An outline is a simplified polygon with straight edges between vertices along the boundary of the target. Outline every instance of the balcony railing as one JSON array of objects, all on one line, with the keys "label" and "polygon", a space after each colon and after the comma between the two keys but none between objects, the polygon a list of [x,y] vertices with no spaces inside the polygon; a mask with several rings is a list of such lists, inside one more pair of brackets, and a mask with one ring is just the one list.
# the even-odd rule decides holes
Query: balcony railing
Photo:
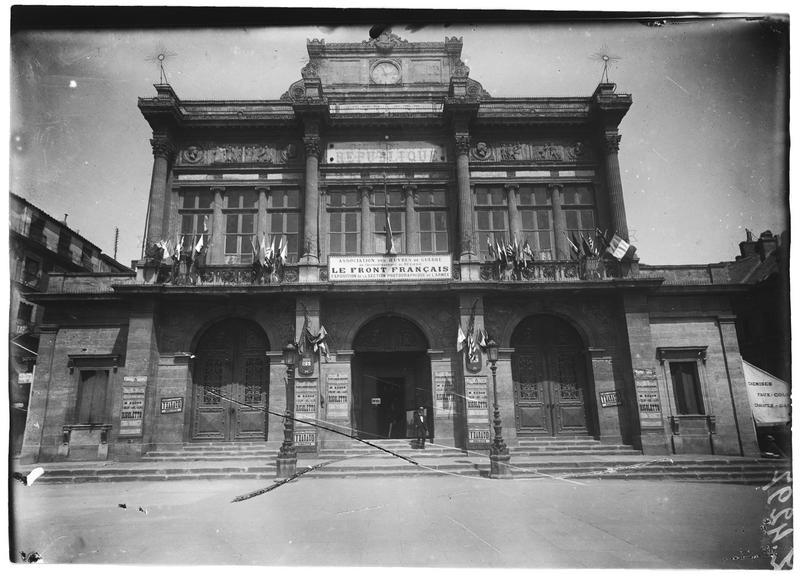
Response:
[{"label": "balcony railing", "polygon": [[272,272],[251,267],[227,265],[207,265],[200,267],[187,268],[183,265],[174,266],[162,265],[160,266],[146,266],[141,269],[142,273],[140,277],[145,283],[182,286],[262,285],[290,283],[297,283],[299,276],[297,265],[285,265]]},{"label": "balcony railing", "polygon": [[524,265],[505,265],[501,263],[485,263],[481,265],[480,276],[482,281],[535,282],[599,281],[622,276],[622,270],[618,262],[599,258],[585,258],[580,260],[527,261]]}]

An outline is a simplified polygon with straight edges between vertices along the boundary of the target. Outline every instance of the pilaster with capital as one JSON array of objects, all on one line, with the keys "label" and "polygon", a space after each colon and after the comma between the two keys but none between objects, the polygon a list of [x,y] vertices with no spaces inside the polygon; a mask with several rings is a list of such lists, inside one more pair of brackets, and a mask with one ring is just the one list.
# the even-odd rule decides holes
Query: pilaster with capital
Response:
[{"label": "pilaster with capital", "polygon": [[474,244],[474,231],[472,197],[470,182],[469,163],[469,145],[470,139],[468,133],[455,133],[454,142],[456,153],[456,175],[458,188],[460,237],[460,256],[462,261],[475,259],[476,250]]},{"label": "pilaster with capital", "polygon": [[406,238],[406,253],[418,254],[420,251],[419,222],[416,216],[415,209],[415,199],[417,186],[413,184],[407,184],[403,186],[405,198],[405,216]]},{"label": "pilaster with capital", "polygon": [[145,241],[145,247],[166,238],[164,234],[167,224],[168,213],[165,214],[166,208],[170,203],[167,199],[167,191],[170,166],[175,153],[175,147],[167,134],[154,134],[150,141],[154,158],[149,197],[148,201],[147,230]]},{"label": "pilaster with capital", "polygon": [[621,135],[615,131],[607,132],[603,134],[604,159],[612,227],[614,232],[627,241],[629,240],[619,163],[618,154],[620,145]]},{"label": "pilaster with capital", "polygon": [[555,239],[555,247],[554,259],[561,260],[566,260],[570,259],[570,250],[568,244],[566,233],[566,219],[562,209],[562,200],[563,184],[548,184],[547,189],[551,196],[551,200],[553,217],[553,227]]},{"label": "pilaster with capital", "polygon": [[511,237],[511,243],[516,237],[521,243],[523,239],[521,236],[522,227],[521,218],[518,208],[518,201],[519,185],[514,183],[506,184],[504,187],[507,193],[507,201],[509,220],[509,225]]},{"label": "pilaster with capital", "polygon": [[269,187],[262,186],[254,188],[258,195],[257,238],[259,242],[264,240],[269,235],[267,209],[267,198],[269,191]]},{"label": "pilaster with capital", "polygon": [[318,222],[319,200],[319,178],[318,165],[321,148],[320,136],[315,133],[307,133],[303,138],[306,154],[305,177],[304,210],[304,228],[301,263],[318,263],[318,253],[319,235]]},{"label": "pilaster with capital", "polygon": [[[225,188],[220,186],[215,187],[211,187],[210,190],[213,194],[213,199],[212,206],[213,212],[211,224],[209,243],[210,244],[208,252],[210,256],[209,264],[222,264],[224,261],[224,228],[223,205]],[[198,232],[203,232],[201,223],[198,228]]]},{"label": "pilaster with capital", "polygon": [[372,186],[365,185],[358,187],[360,198],[360,203],[361,209],[360,214],[361,230],[361,254],[365,254],[370,253],[372,248],[371,241],[373,234],[371,228],[370,205],[370,195],[372,191]]}]

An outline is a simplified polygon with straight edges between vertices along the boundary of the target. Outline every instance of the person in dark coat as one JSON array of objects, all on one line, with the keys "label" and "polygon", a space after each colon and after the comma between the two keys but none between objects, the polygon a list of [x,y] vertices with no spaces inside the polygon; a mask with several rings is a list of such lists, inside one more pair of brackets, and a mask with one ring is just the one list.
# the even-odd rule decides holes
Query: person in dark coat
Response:
[{"label": "person in dark coat", "polygon": [[428,434],[427,417],[424,407],[420,406],[414,413],[413,418],[414,429],[418,447],[424,449],[425,447],[425,440]]}]

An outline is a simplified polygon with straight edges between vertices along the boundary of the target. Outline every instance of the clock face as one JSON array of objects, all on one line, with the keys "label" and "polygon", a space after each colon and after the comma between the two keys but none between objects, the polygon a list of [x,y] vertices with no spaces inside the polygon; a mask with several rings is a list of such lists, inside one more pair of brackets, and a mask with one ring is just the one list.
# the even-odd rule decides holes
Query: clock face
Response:
[{"label": "clock face", "polygon": [[400,79],[400,70],[396,65],[390,62],[381,62],[374,66],[372,70],[371,76],[374,82],[378,84],[391,84],[398,83]]}]

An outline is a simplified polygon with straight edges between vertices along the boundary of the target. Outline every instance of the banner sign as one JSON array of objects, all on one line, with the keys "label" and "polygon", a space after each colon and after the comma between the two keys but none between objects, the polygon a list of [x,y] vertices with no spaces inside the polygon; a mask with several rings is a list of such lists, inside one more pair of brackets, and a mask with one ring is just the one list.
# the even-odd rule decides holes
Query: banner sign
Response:
[{"label": "banner sign", "polygon": [[142,429],[145,395],[145,387],[140,385],[135,386],[122,386],[122,405],[120,417],[120,429],[118,434],[122,436],[138,436],[142,434]]},{"label": "banner sign", "polygon": [[662,423],[661,406],[658,385],[658,381],[655,369],[633,369],[634,373],[634,379],[637,396],[640,424],[643,427],[661,427]]},{"label": "banner sign", "polygon": [[183,411],[183,397],[178,397],[174,398],[161,398],[161,414],[179,413]]},{"label": "banner sign", "polygon": [[327,414],[332,417],[347,417],[349,412],[349,375],[345,373],[331,373],[327,375]]},{"label": "banner sign", "polygon": [[385,141],[383,142],[353,142],[329,143],[326,152],[326,159],[328,164],[376,163],[380,164],[389,163],[440,163],[446,161],[446,152],[443,146],[427,142],[395,141]]},{"label": "banner sign", "polygon": [[329,255],[329,280],[334,281],[409,281],[432,280],[448,280],[452,279],[451,255],[377,255],[341,256]]},{"label": "banner sign", "polygon": [[790,422],[790,392],[788,383],[742,360],[746,386],[754,420],[757,426],[765,426],[785,424]]}]

